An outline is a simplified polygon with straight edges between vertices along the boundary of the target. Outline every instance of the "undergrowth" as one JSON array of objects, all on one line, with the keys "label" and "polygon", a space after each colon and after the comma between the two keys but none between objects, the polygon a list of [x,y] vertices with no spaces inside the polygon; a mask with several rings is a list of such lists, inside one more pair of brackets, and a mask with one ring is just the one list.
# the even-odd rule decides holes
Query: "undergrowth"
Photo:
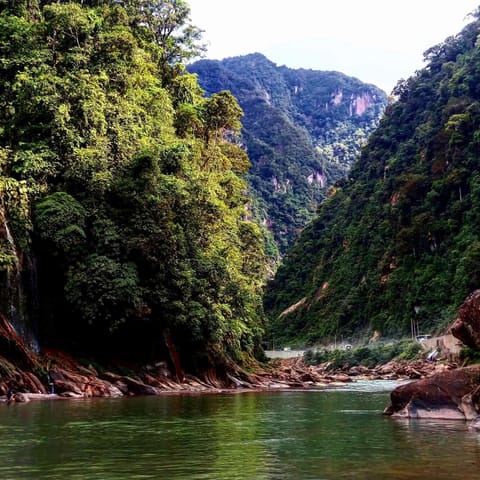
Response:
[{"label": "undergrowth", "polygon": [[306,363],[310,365],[316,365],[329,362],[329,369],[335,369],[342,368],[346,366],[364,366],[370,368],[386,363],[391,360],[395,359],[404,360],[412,360],[418,358],[422,348],[419,343],[405,340],[393,343],[379,344],[370,345],[348,350],[343,349],[314,351],[309,349],[305,354],[304,358]]}]

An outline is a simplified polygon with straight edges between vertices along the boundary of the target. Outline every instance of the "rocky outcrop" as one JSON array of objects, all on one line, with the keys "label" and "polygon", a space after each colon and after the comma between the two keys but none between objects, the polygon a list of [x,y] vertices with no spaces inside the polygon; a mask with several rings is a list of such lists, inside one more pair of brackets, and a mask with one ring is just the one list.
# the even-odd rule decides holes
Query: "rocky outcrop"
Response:
[{"label": "rocky outcrop", "polygon": [[[391,394],[391,402],[384,413],[388,415],[412,418],[432,418],[473,420],[474,428],[480,428],[480,365],[475,365],[468,367],[439,373],[413,383],[396,388]],[[474,349],[480,349],[480,290],[476,290],[468,297],[459,309],[456,321],[450,329],[452,335]]]},{"label": "rocky outcrop", "polygon": [[421,380],[397,387],[391,394],[391,404],[385,409],[384,414],[400,417],[421,418],[456,419],[471,420],[477,417],[480,411],[479,398],[480,365],[438,373]]},{"label": "rocky outcrop", "polygon": [[82,374],[78,372],[73,372],[58,366],[54,366],[49,372],[49,377],[51,381],[52,391],[61,396],[69,397],[76,396],[81,398],[98,397],[121,397],[123,394],[118,387],[106,380],[101,379],[93,373]]},{"label": "rocky outcrop", "polygon": [[66,353],[47,349],[43,354],[37,367],[43,373],[40,377],[31,372],[19,370],[3,359],[2,369],[9,373],[0,376],[0,396],[5,396],[5,402],[9,391],[14,393],[10,401],[20,402],[45,399],[107,397],[158,395],[165,393],[214,393],[250,390],[273,390],[333,385],[347,383],[362,379],[401,379],[422,378],[435,370],[451,368],[446,365],[436,365],[425,362],[393,362],[373,368],[358,366],[334,369],[327,363],[315,366],[305,364],[302,358],[293,358],[273,361],[267,365],[256,364],[253,374],[233,364],[221,375],[215,368],[205,372],[200,376],[185,375],[181,382],[163,361],[153,366],[136,367],[127,375],[112,372],[108,370],[98,371],[92,365],[85,366]]},{"label": "rocky outcrop", "polygon": [[450,329],[452,335],[459,339],[466,345],[476,349],[480,349],[480,290],[477,290],[470,294],[459,309],[457,319]]},{"label": "rocky outcrop", "polygon": [[0,313],[0,355],[9,358],[17,365],[22,368],[33,369],[39,366],[39,359],[35,352],[26,346],[23,339],[15,330],[1,310]]}]

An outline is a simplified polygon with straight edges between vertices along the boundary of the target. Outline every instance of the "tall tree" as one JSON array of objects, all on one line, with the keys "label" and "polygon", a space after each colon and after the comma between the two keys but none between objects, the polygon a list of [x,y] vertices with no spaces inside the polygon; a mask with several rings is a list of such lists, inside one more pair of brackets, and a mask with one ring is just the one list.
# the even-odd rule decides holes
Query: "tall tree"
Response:
[{"label": "tall tree", "polygon": [[[182,1],[42,2],[32,16],[29,4],[19,9],[13,2],[4,5],[0,18],[0,186],[5,214],[17,244],[37,257],[42,319],[40,326],[41,341],[97,352],[106,348],[137,358],[164,356],[174,345],[183,363],[193,370],[228,358],[238,360],[253,354],[259,343],[263,320],[261,298],[263,245],[254,228],[249,230],[245,181],[237,175],[244,174],[249,164],[246,154],[230,140],[240,127],[241,110],[233,96],[226,92],[205,100],[194,76],[183,72],[183,62],[200,52],[199,31],[190,24],[188,5]],[[12,267],[5,238],[0,253],[0,282],[5,281]],[[206,131],[215,142],[205,142]]]}]

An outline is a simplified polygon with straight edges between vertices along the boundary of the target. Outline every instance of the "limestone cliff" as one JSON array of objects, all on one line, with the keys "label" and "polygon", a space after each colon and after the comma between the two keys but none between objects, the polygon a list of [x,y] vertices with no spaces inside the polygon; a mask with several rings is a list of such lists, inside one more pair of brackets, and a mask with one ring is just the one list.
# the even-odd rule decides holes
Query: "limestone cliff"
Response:
[{"label": "limestone cliff", "polygon": [[200,85],[210,94],[225,89],[230,90],[238,99],[244,111],[242,142],[253,164],[248,176],[249,185],[254,197],[253,207],[260,224],[266,224],[282,254],[292,244],[298,233],[312,216],[318,205],[326,196],[327,188],[346,175],[370,132],[374,129],[386,104],[386,95],[380,89],[340,73],[279,67],[259,53],[245,56],[230,58],[221,61],[203,60],[188,66],[189,70],[197,74]]}]

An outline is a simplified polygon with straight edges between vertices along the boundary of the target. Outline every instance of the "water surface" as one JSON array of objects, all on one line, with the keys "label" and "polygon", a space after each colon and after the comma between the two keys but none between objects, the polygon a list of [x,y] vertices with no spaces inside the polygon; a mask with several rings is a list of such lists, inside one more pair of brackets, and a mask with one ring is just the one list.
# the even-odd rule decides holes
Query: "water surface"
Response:
[{"label": "water surface", "polygon": [[361,382],[354,385],[327,390],[222,395],[146,397],[109,400],[51,401],[0,407],[0,479],[21,479],[117,479],[341,479],[389,480],[393,479],[478,480],[480,476],[480,434],[468,430],[464,422],[400,421],[381,416],[393,384],[386,382]]}]

